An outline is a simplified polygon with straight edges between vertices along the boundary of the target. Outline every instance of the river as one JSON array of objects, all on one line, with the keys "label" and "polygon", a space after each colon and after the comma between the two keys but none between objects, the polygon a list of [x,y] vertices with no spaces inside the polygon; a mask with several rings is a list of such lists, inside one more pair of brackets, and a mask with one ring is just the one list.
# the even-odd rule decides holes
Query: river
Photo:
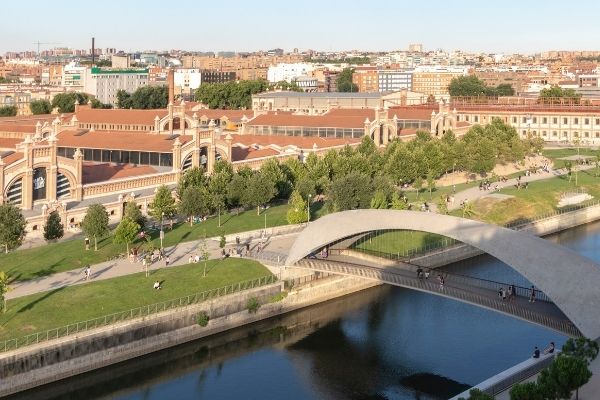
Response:
[{"label": "river", "polygon": [[[220,335],[190,343],[40,388],[14,397],[26,399],[113,399],[128,400],[189,399],[260,399],[267,400],[334,399],[409,399],[430,400],[445,399],[529,357],[534,346],[544,347],[552,340],[560,347],[566,338],[561,334],[487,310],[432,295],[395,287],[382,286]],[[453,272],[523,285],[528,283],[509,267],[490,256],[485,255],[447,266]],[[554,235],[550,239],[600,263],[600,223],[593,223]]]}]

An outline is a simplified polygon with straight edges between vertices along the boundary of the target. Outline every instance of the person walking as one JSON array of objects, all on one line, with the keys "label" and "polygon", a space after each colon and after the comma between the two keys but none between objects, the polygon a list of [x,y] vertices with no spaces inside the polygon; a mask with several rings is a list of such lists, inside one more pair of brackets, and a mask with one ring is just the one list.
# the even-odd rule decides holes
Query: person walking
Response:
[{"label": "person walking", "polygon": [[170,256],[166,256],[165,261],[165,266],[168,267],[170,263]]},{"label": "person walking", "polygon": [[89,281],[89,279],[91,275],[91,268],[89,264],[88,264],[85,269],[84,272],[86,282],[88,279]]},{"label": "person walking", "polygon": [[501,298],[503,302],[506,301],[507,293],[507,291],[503,288],[501,288]]},{"label": "person walking", "polygon": [[510,303],[513,299],[514,293],[514,287],[511,283],[508,288],[508,300]]},{"label": "person walking", "polygon": [[532,357],[535,358],[540,358],[540,351],[538,347],[536,346],[535,345],[534,350]]},{"label": "person walking", "polygon": [[86,236],[84,240],[85,244],[85,249],[86,251],[90,249],[90,239],[87,237]]},{"label": "person walking", "polygon": [[533,285],[532,285],[530,289],[530,293],[529,302],[534,303],[536,298],[536,290]]}]

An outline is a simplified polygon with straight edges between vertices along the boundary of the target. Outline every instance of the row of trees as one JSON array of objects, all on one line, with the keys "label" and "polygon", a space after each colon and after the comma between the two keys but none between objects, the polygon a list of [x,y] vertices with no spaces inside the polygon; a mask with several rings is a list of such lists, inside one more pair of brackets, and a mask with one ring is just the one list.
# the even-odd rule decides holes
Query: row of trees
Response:
[{"label": "row of trees", "polygon": [[340,72],[336,79],[337,90],[340,92],[358,92],[358,85],[354,84],[352,80],[354,69],[350,68],[346,68]]},{"label": "row of trees", "polygon": [[164,85],[160,86],[144,86],[139,88],[131,94],[122,89],[117,92],[117,107],[124,109],[163,109],[167,107],[168,103],[168,87]]},{"label": "row of trees", "polygon": [[[67,93],[60,93],[54,96],[54,97],[49,107],[47,100],[41,100],[37,107],[36,105],[38,111],[45,111],[50,109],[50,113],[56,107],[60,113],[71,113],[75,111],[75,103],[77,102],[82,105],[87,104],[91,99],[91,108],[112,108],[112,105],[102,103],[98,100],[84,93],[76,92],[69,92]],[[40,112],[41,114],[45,112]]]},{"label": "row of trees", "polygon": [[450,84],[448,87],[449,94],[454,97],[461,97],[494,96],[513,96],[515,93],[511,84],[501,84],[495,87],[488,86],[475,75],[469,75],[467,76],[462,76],[452,79]]},{"label": "row of trees", "polygon": [[5,117],[16,116],[18,111],[16,106],[3,106],[1,107],[0,108],[0,117]]},{"label": "row of trees", "polygon": [[577,93],[574,89],[564,89],[558,86],[554,86],[550,88],[542,89],[539,94],[538,102],[542,104],[555,104],[568,103],[579,104],[581,100],[581,93]]}]

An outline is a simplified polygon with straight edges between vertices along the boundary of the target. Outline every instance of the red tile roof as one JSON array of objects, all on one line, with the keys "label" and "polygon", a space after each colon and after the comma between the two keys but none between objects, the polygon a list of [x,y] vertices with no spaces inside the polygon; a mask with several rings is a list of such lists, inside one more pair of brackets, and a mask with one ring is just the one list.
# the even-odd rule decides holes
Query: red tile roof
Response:
[{"label": "red tile roof", "polygon": [[252,118],[253,114],[253,110],[235,110],[213,109],[202,109],[195,111],[191,111],[187,110],[185,113],[191,117],[193,114],[195,112],[199,120],[205,115],[208,119],[220,119],[225,115],[231,122],[240,122],[244,115],[248,118]]},{"label": "red tile roof", "polygon": [[407,106],[399,106],[395,107],[389,107],[388,114],[389,118],[393,118],[395,114],[399,120],[430,120],[433,111],[437,113],[437,109],[433,107],[425,107],[421,106],[417,107]]},{"label": "red tile roof", "polygon": [[245,148],[234,146],[232,146],[232,155],[233,161],[245,160],[258,158],[272,156],[280,154],[279,152],[273,149],[267,148],[259,149],[255,149],[251,147]]},{"label": "red tile roof", "polygon": [[85,163],[84,162],[82,171],[83,175],[83,184],[87,184],[107,181],[113,179],[125,178],[129,177],[147,175],[157,173],[156,169],[150,166],[136,166],[129,164],[115,165],[107,164]]},{"label": "red tile roof", "polygon": [[[90,148],[114,150],[128,150],[139,151],[162,152],[170,152],[172,151],[175,140],[167,135],[159,134],[138,133],[122,131],[100,131],[69,130],[58,133],[58,147],[81,148]],[[193,136],[183,135],[178,137],[182,145],[193,140]],[[79,136],[78,132],[86,132]]]},{"label": "red tile roof", "polygon": [[36,130],[35,126],[29,125],[6,124],[2,124],[2,121],[0,121],[0,132],[11,132],[26,133],[35,134]]},{"label": "red tile roof", "polygon": [[312,149],[314,144],[316,144],[318,148],[325,148],[345,145],[346,144],[359,143],[362,138],[333,138],[329,139],[320,137],[282,136],[254,135],[246,135],[232,134],[232,143],[247,146],[255,145],[264,146],[274,145],[280,147],[291,146],[295,146],[301,149]]},{"label": "red tile roof", "polygon": [[2,160],[5,165],[9,165],[15,162],[24,158],[24,154],[22,153],[20,153],[16,152],[18,153],[13,153],[9,155],[2,158]]},{"label": "red tile roof", "polygon": [[317,116],[295,115],[276,113],[268,113],[270,114],[259,115],[248,122],[248,125],[253,126],[263,125],[270,126],[310,127],[352,128],[364,128],[365,117],[360,115],[337,116],[325,114]]},{"label": "red tile roof", "polygon": [[15,149],[17,144],[22,142],[23,140],[24,139],[12,138],[0,138],[0,148],[9,149]]}]

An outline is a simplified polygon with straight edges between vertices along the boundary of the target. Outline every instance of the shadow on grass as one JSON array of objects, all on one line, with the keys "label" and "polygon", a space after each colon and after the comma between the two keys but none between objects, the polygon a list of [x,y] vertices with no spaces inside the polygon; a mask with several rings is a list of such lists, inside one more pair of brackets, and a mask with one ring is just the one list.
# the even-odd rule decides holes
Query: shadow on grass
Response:
[{"label": "shadow on grass", "polygon": [[56,272],[55,270],[61,263],[65,261],[65,258],[62,258],[62,259],[47,267],[43,269],[36,271],[32,273],[32,277],[39,278],[51,275],[55,273]]},{"label": "shadow on grass", "polygon": [[59,292],[67,288],[69,286],[64,286],[48,292],[41,297],[24,306],[17,311],[17,313],[21,313],[33,309],[37,304],[42,302],[46,300],[50,297]]}]

